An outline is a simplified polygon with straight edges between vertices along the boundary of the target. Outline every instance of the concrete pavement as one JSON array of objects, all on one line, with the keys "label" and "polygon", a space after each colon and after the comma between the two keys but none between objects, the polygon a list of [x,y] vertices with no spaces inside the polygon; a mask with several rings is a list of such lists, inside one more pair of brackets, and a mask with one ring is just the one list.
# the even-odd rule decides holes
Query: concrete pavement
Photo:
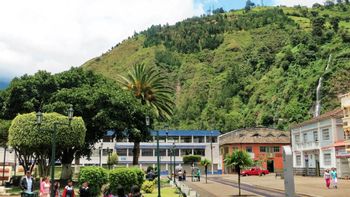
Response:
[{"label": "concrete pavement", "polygon": [[[328,197],[350,197],[350,180],[338,180],[338,189],[328,189],[326,188],[324,179],[321,177],[307,177],[295,176],[295,186],[297,194],[301,194],[301,196]],[[202,179],[200,183],[187,181],[188,186],[192,188],[198,192],[201,197],[217,197],[215,196],[226,197],[236,195],[238,194],[238,189],[226,183],[232,183],[237,182],[237,175],[219,175],[215,176],[209,176],[213,181],[209,180],[207,185],[205,183],[205,179]],[[266,189],[271,192],[276,191],[284,191],[284,180],[279,177],[276,179],[274,174],[270,174],[262,177],[256,176],[252,176],[242,177],[241,182],[245,184],[251,185],[252,187]],[[250,196],[259,196],[259,195],[255,193],[244,191],[242,189],[242,194]],[[261,196],[269,196],[263,194]],[[217,181],[215,180],[220,180],[221,182]]]}]

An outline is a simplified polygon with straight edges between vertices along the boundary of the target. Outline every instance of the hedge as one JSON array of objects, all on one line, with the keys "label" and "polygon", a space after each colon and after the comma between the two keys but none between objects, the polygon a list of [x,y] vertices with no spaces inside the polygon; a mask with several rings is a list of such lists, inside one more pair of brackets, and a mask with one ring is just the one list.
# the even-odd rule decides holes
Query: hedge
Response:
[{"label": "hedge", "polygon": [[86,181],[89,185],[90,191],[91,196],[99,196],[99,195],[101,192],[101,187],[108,182],[108,174],[106,169],[99,167],[92,166],[90,167],[85,167],[81,168],[79,176],[78,181],[80,185]]},{"label": "hedge", "polygon": [[145,173],[139,168],[131,168],[131,170],[135,172],[137,176],[137,185],[141,188],[142,185],[145,180]]},{"label": "hedge", "polygon": [[111,170],[109,174],[109,178],[110,188],[112,192],[117,192],[115,191],[118,185],[122,185],[127,193],[129,193],[132,186],[135,185],[139,185],[138,180],[138,178],[136,170],[129,168],[116,168],[118,169]]},{"label": "hedge", "polygon": [[201,160],[201,156],[199,155],[187,155],[183,157],[183,162],[186,164],[191,164],[196,162],[200,162]]}]

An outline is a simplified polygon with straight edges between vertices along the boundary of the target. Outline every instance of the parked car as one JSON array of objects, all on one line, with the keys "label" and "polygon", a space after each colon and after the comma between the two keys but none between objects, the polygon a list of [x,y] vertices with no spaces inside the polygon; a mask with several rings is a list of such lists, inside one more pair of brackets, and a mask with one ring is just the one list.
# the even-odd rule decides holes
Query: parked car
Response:
[{"label": "parked car", "polygon": [[243,176],[257,175],[260,176],[264,175],[269,174],[269,171],[267,170],[262,169],[258,167],[253,167],[253,168],[246,170],[241,171],[240,175],[241,174]]}]

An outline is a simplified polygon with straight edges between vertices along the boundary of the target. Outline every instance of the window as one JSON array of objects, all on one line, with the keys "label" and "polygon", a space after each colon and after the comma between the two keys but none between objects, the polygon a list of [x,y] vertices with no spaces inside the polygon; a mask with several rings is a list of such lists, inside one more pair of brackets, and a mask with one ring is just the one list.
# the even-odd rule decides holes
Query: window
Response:
[{"label": "window", "polygon": [[313,137],[315,142],[318,142],[318,131],[313,131]]},{"label": "window", "polygon": [[181,135],[181,143],[192,143],[192,137],[190,136],[184,136],[182,137]]},{"label": "window", "polygon": [[265,146],[260,146],[260,152],[267,152],[267,147]]},{"label": "window", "polygon": [[224,151],[223,155],[226,156],[228,153],[229,155],[229,148],[228,147],[224,147]]},{"label": "window", "polygon": [[192,153],[192,149],[181,149],[181,156],[187,155],[191,155]]},{"label": "window", "polygon": [[301,155],[296,155],[296,164],[297,166],[301,166]]},{"label": "window", "polygon": [[[173,152],[172,154],[173,149],[168,149],[168,156],[173,156]],[[179,149],[175,149],[175,156],[179,156]]]},{"label": "window", "polygon": [[324,156],[324,165],[330,166],[331,164],[331,154],[329,153],[325,153]]},{"label": "window", "polygon": [[274,148],[273,146],[273,152],[280,152],[280,147],[279,146],[275,146]]},{"label": "window", "polygon": [[330,140],[329,129],[322,129],[322,140]]},{"label": "window", "polygon": [[250,153],[252,152],[252,147],[250,146],[248,147],[246,147],[246,151]]},{"label": "window", "polygon": [[[159,138],[159,142],[166,142],[166,136],[160,136]],[[157,137],[155,135],[154,142],[156,142],[157,141]]]},{"label": "window", "polygon": [[133,156],[133,149],[128,149],[128,156]]},{"label": "window", "polygon": [[145,157],[149,156],[153,156],[153,149],[142,149],[141,152],[142,156],[147,156]]},{"label": "window", "polygon": [[299,135],[295,135],[295,141],[296,143],[300,143],[300,135],[298,134]]},{"label": "window", "polygon": [[168,137],[167,141],[170,142],[177,142],[175,143],[179,142],[179,137],[177,136],[170,136],[172,137]]},{"label": "window", "polygon": [[127,156],[127,149],[117,149],[117,152],[118,156]]},{"label": "window", "polygon": [[113,142],[113,138],[112,137],[108,137],[106,136],[104,137],[103,138],[103,142]]},{"label": "window", "polygon": [[202,136],[194,136],[194,140],[193,138],[194,141],[192,142],[197,143],[204,143],[204,137]]},{"label": "window", "polygon": [[306,132],[304,133],[303,134],[303,141],[304,143],[308,142],[308,136]]},{"label": "window", "polygon": [[[159,149],[159,155],[162,156],[166,156],[166,149]],[[157,156],[157,150],[155,150],[155,156]]]},{"label": "window", "polygon": [[194,149],[194,155],[198,155],[205,156],[205,149]]},{"label": "window", "polygon": [[102,152],[102,156],[108,156],[108,150],[110,153],[114,150],[110,149],[103,149]]},{"label": "window", "polygon": [[206,136],[206,142],[208,143],[212,142],[213,143],[217,143],[217,137],[215,136],[210,137],[212,136]]}]

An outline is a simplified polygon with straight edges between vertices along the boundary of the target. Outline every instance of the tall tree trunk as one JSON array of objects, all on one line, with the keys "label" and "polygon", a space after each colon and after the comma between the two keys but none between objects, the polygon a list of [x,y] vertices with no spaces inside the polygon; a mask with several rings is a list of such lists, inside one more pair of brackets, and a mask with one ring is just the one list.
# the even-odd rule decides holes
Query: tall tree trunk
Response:
[{"label": "tall tree trunk", "polygon": [[206,164],[205,166],[205,170],[206,178],[206,185],[207,183],[207,171],[208,173],[207,168],[208,168]]},{"label": "tall tree trunk", "polygon": [[138,165],[139,161],[140,149],[140,141],[136,141],[134,142],[133,153],[133,165]]},{"label": "tall tree trunk", "polygon": [[78,174],[80,171],[80,153],[79,155],[77,151],[75,154],[75,158],[73,159],[75,159],[75,163],[74,174]]},{"label": "tall tree trunk", "polygon": [[61,180],[67,180],[72,178],[73,172],[71,165],[74,159],[75,149],[70,148],[65,150],[62,153],[62,161],[61,159],[62,165]]}]

